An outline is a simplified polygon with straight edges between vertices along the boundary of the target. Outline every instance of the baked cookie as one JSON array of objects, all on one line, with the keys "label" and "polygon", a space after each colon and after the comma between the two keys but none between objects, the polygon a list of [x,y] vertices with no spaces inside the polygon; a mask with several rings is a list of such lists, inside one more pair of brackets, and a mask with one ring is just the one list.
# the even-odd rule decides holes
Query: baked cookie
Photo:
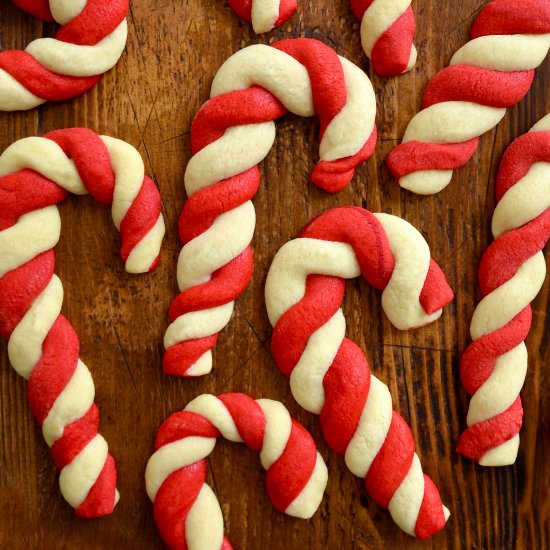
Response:
[{"label": "baked cookie", "polygon": [[458,452],[484,466],[503,466],[515,463],[519,445],[519,432],[522,424],[523,410],[519,394],[524,382],[528,363],[527,350],[524,342],[530,330],[532,313],[530,305],[543,285],[546,272],[546,265],[542,250],[550,238],[550,115],[546,115],[527,133],[515,140],[504,153],[497,176],[496,189],[497,204],[492,219],[492,232],[495,239],[482,256],[479,271],[479,281],[482,299],[474,311],[470,327],[472,342],[466,349],[461,360],[461,380],[471,397],[467,420],[468,428],[460,437]]},{"label": "baked cookie", "polygon": [[205,103],[196,116],[191,127],[192,156],[185,172],[185,187],[189,198],[180,215],[179,233],[184,245],[178,259],[177,277],[180,294],[172,301],[169,314],[172,321],[165,334],[164,370],[168,373],[183,376],[199,376],[209,373],[212,367],[211,349],[215,344],[218,334],[228,323],[232,314],[235,300],[246,288],[252,275],[253,263],[250,245],[255,226],[255,212],[252,201],[261,180],[258,165],[269,153],[275,137],[274,121],[288,111],[303,116],[317,115],[320,121],[320,158],[311,177],[314,184],[329,192],[339,191],[349,183],[356,167],[372,155],[376,141],[375,116],[376,105],[372,85],[364,72],[319,41],[308,39],[289,39],[274,44],[249,46],[230,57],[220,68],[213,81],[210,100]]},{"label": "baked cookie", "polygon": [[129,8],[128,0],[11,0],[18,6],[29,13],[46,21],[57,21],[61,26],[54,38],[42,38],[31,41],[24,51],[12,50],[0,52],[0,110],[11,111],[31,109],[47,101],[61,101],[77,96],[95,85],[103,74],[116,64],[125,47],[127,36],[126,16]]},{"label": "baked cookie", "polygon": [[297,6],[297,0],[228,0],[229,4],[236,14],[251,24],[255,33],[259,34],[268,32],[279,26],[289,19],[295,13]]},{"label": "baked cookie", "polygon": [[453,295],[439,266],[431,259],[428,246],[420,233],[404,220],[388,214],[373,214],[358,207],[342,207],[327,211],[311,222],[297,238],[283,245],[276,255],[267,276],[265,294],[268,316],[273,327],[272,350],[280,370],[290,378],[291,391],[297,402],[308,411],[320,415],[323,434],[330,447],[336,452],[345,456],[346,464],[353,474],[364,479],[368,494],[382,507],[388,508],[395,522],[408,534],[424,540],[443,528],[449,515],[433,482],[423,474],[410,429],[403,418],[392,407],[392,400],[387,386],[371,374],[365,355],[355,343],[345,337],[346,323],[341,307],[345,289],[345,280],[360,276],[382,291],[382,307],[393,325],[400,329],[409,329],[430,323],[441,315],[441,308],[453,299]]},{"label": "baked cookie", "polygon": [[480,11],[471,29],[470,40],[454,54],[448,67],[436,74],[428,84],[423,97],[422,110],[410,120],[401,143],[387,157],[388,168],[402,187],[419,194],[431,194],[439,192],[450,183],[454,169],[466,164],[475,152],[480,136],[495,127],[505,115],[507,108],[519,102],[529,90],[536,69],[544,59],[550,47],[550,3],[545,0],[493,0]]},{"label": "baked cookie", "polygon": [[411,6],[411,0],[350,0],[351,7],[356,17],[361,23],[361,41],[364,52],[371,61],[372,67],[376,73],[382,76],[396,76],[408,71],[414,67],[417,57],[417,51],[413,43],[416,26],[414,15]]},{"label": "baked cookie", "polygon": [[155,521],[165,543],[171,549],[230,549],[231,545],[224,535],[223,518],[219,503],[212,490],[205,482],[207,464],[206,459],[213,450],[219,435],[230,441],[242,443],[259,454],[262,465],[266,471],[266,487],[270,499],[277,510],[298,518],[310,518],[316,511],[322,499],[327,482],[327,468],[311,436],[300,423],[291,418],[286,408],[280,402],[267,399],[254,400],[242,393],[229,393],[218,396],[203,394],[191,401],[183,411],[171,415],[159,428],[155,442],[155,452],[148,461],[145,475],[147,492],[154,505]]},{"label": "baked cookie", "polygon": [[51,132],[42,137],[31,137],[19,140],[6,149],[0,157],[0,333],[8,342],[8,355],[13,368],[28,381],[28,399],[33,414],[40,426],[60,474],[59,482],[62,495],[80,517],[96,517],[111,513],[118,499],[115,464],[104,439],[98,432],[99,412],[94,400],[95,390],[90,372],[79,356],[79,340],[68,320],[62,315],[63,289],[60,279],[54,274],[55,262],[54,248],[59,239],[61,226],[57,204],[65,199],[69,192],[79,195],[89,193],[101,203],[112,204],[113,221],[121,233],[122,246],[121,253],[127,271],[134,273],[148,272],[156,266],[164,230],[159,193],[153,182],[145,176],[143,163],[137,151],[125,142],[105,136],[98,136],[88,129],[74,128]]}]

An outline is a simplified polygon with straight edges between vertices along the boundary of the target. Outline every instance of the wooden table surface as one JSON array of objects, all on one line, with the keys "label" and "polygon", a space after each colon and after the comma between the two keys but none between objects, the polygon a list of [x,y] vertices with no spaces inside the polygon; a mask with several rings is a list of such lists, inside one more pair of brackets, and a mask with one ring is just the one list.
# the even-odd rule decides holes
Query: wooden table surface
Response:
[{"label": "wooden table surface", "polygon": [[[162,548],[144,486],[144,467],[151,452],[155,430],[167,415],[180,409],[198,393],[236,391],[282,400],[297,419],[311,430],[329,467],[329,485],[320,509],[311,521],[291,519],[273,509],[267,497],[258,456],[238,445],[221,442],[210,460],[208,478],[221,502],[228,536],[236,548],[285,550],[410,548],[461,549],[550,548],[550,377],[547,370],[550,358],[548,279],[533,305],[533,326],[528,340],[529,368],[523,393],[525,418],[518,461],[514,467],[491,469],[478,467],[453,452],[459,433],[464,427],[468,400],[458,378],[458,357],[468,340],[468,325],[477,298],[476,265],[487,244],[494,201],[494,176],[504,147],[550,110],[550,58],[544,62],[527,97],[509,112],[497,129],[485,135],[472,161],[457,172],[451,185],[435,197],[420,197],[398,189],[382,161],[400,138],[409,119],[419,108],[421,94],[430,76],[447,64],[453,52],[465,42],[472,22],[485,1],[416,0],[418,63],[411,73],[393,80],[371,76],[377,95],[379,140],[376,155],[358,170],[352,184],[337,196],[328,196],[307,181],[317,155],[317,124],[313,121],[288,115],[278,123],[276,144],[262,167],[262,184],[256,197],[255,274],[252,284],[237,302],[231,325],[222,333],[214,354],[215,372],[199,380],[182,380],[162,374],[162,341],[169,303],[176,291],[175,267],[180,245],[176,232],[177,218],[185,198],[182,173],[189,158],[189,126],[196,111],[207,98],[211,81],[219,65],[236,50],[252,43],[307,36],[321,39],[368,71],[356,23],[345,0],[300,1],[297,14],[279,30],[258,38],[221,0],[137,0],[131,3],[128,47],[117,66],[95,88],[78,99],[21,113],[0,113],[0,149],[21,138],[65,127],[82,126],[129,141],[143,154],[147,172],[155,179],[162,193],[167,230],[158,271],[144,276],[126,275],[118,255],[119,240],[107,210],[88,198],[70,198],[60,207],[64,228],[57,252],[57,270],[65,286],[64,312],[81,336],[81,355],[93,374],[102,417],[101,428],[118,463],[120,502],[111,516],[100,520],[78,520],[59,494],[56,471],[26,401],[26,384],[9,365],[5,343],[0,343],[0,547],[14,550]],[[311,218],[337,205],[358,205],[403,216],[422,231],[457,295],[437,323],[409,333],[396,331],[382,313],[379,293],[360,280],[349,283],[344,306],[348,321],[348,335],[366,351],[373,372],[389,385],[397,410],[410,422],[424,469],[435,481],[452,514],[446,529],[424,544],[400,532],[387,513],[367,498],[361,482],[321,440],[318,418],[302,410],[292,398],[286,378],[278,371],[270,352],[270,329],[263,301],[264,280],[273,254]],[[1,49],[22,48],[31,40],[56,30],[26,15],[5,0],[0,0]]]}]

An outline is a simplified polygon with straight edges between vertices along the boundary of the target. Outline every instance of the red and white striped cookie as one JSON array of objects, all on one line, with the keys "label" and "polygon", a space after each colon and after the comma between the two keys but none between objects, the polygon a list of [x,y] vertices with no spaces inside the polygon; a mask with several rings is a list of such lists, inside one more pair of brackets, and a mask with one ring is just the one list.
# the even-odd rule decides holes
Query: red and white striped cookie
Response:
[{"label": "red and white striped cookie", "polygon": [[365,355],[355,343],[345,337],[346,323],[341,307],[345,289],[345,280],[361,276],[382,291],[382,307],[396,328],[407,329],[425,325],[441,316],[441,308],[454,297],[439,266],[431,259],[428,246],[419,232],[403,219],[387,214],[373,214],[358,207],[343,207],[329,210],[311,222],[297,239],[287,242],[277,253],[268,273],[265,292],[268,315],[273,328],[272,349],[280,370],[289,377],[293,396],[303,408],[320,416],[324,437],[333,450],[345,456],[346,464],[353,474],[365,479],[366,491],[381,507],[388,508],[395,522],[408,534],[424,540],[443,528],[449,515],[433,482],[423,474],[410,429],[401,416],[393,409],[388,387],[371,374]]},{"label": "red and white striped cookie", "polygon": [[413,43],[416,26],[414,15],[411,6],[411,0],[350,0],[351,7],[356,17],[361,23],[361,42],[366,55],[371,61],[374,71],[381,76],[397,76],[412,69],[416,62],[417,56],[417,51]]},{"label": "red and white striped cookie", "polygon": [[310,518],[320,505],[327,482],[327,468],[311,436],[304,427],[292,418],[286,408],[280,402],[267,399],[254,400],[242,393],[229,393],[218,396],[203,394],[191,401],[183,411],[171,415],[159,428],[155,442],[155,452],[148,461],[145,475],[147,492],[154,505],[155,521],[165,543],[172,549],[189,549],[228,550],[233,548],[224,536],[223,518],[219,503],[212,490],[205,482],[207,464],[206,459],[214,449],[216,440],[220,435],[232,442],[244,443],[251,449],[259,453],[263,468],[267,470],[266,481],[267,492],[275,508],[289,515],[300,518]]},{"label": "red and white striped cookie", "polygon": [[356,167],[372,154],[376,142],[375,115],[376,104],[372,85],[364,72],[319,41],[308,39],[291,39],[278,42],[272,46],[260,45],[249,46],[230,57],[219,70],[212,85],[211,99],[204,104],[194,119],[191,130],[192,157],[185,172],[185,186],[189,198],[182,211],[179,222],[180,237],[184,244],[178,260],[177,276],[180,293],[169,306],[171,323],[165,334],[164,372],[184,376],[199,376],[210,372],[212,365],[211,349],[215,344],[218,334],[228,323],[232,315],[235,299],[246,289],[252,274],[253,262],[250,244],[255,229],[255,212],[252,201],[261,180],[258,165],[269,153],[275,138],[275,120],[289,111],[302,116],[318,115],[321,126],[320,160],[312,173],[312,182],[330,192],[339,191],[349,183]]},{"label": "red and white striped cookie", "polygon": [[259,34],[268,32],[279,26],[288,20],[294,13],[297,7],[297,0],[228,0],[229,4],[236,14],[251,24],[255,33]]},{"label": "red and white striped cookie", "polygon": [[116,64],[125,47],[127,36],[126,16],[129,8],[128,0],[11,0],[20,8],[46,21],[55,21],[62,26],[53,38],[42,38],[31,41],[24,51],[12,50],[0,52],[0,110],[10,111],[31,109],[47,101],[61,101],[77,96],[95,85],[102,75]]},{"label": "red and white striped cookie", "polygon": [[104,439],[98,432],[99,412],[94,400],[95,390],[89,370],[79,358],[79,340],[68,320],[62,315],[63,289],[61,282],[54,273],[55,261],[54,248],[59,239],[61,226],[57,204],[66,198],[68,193],[81,194],[89,193],[101,203],[112,204],[113,221],[121,233],[122,245],[121,255],[127,271],[134,273],[148,272],[156,266],[164,230],[159,193],[153,182],[144,175],[144,167],[139,153],[127,143],[105,136],[100,137],[88,129],[75,128],[51,132],[42,137],[31,137],[19,140],[6,149],[0,157],[0,333],[8,342],[8,355],[13,368],[28,381],[28,398],[32,412],[39,424],[60,474],[59,483],[63,496],[80,517],[96,517],[111,513],[118,499],[115,464]]},{"label": "red and white striped cookie", "polygon": [[419,194],[431,194],[439,192],[450,183],[454,169],[466,164],[475,152],[480,136],[495,127],[505,115],[507,108],[519,102],[529,90],[536,68],[542,63],[550,47],[550,3],[546,0],[492,0],[478,15],[470,32],[471,40],[454,54],[449,66],[432,78],[424,94],[422,110],[412,118],[405,132],[402,143],[391,152],[387,159],[389,169],[402,187]]},{"label": "red and white striped cookie", "polygon": [[479,267],[479,283],[483,298],[475,309],[470,326],[472,342],[464,352],[461,362],[461,379],[471,398],[467,420],[468,428],[461,436],[457,451],[485,466],[500,466],[513,464],[517,457],[523,412],[520,394],[526,375],[528,358],[524,342],[530,330],[532,313],[530,305],[543,285],[546,272],[546,265],[542,250],[550,238],[550,114],[534,125],[531,131],[515,140],[507,149],[500,164],[496,185],[497,204],[492,219],[492,230],[495,240],[484,253]]}]

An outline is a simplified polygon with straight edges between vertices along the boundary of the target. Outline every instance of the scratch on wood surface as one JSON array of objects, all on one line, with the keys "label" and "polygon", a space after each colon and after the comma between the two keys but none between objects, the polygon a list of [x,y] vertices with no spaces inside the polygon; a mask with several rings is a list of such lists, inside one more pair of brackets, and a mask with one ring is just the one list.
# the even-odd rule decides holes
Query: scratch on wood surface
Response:
[{"label": "scratch on wood surface", "polygon": [[258,333],[254,326],[249,320],[249,319],[245,317],[245,321],[250,330],[255,337],[265,349],[268,349],[266,342]]},{"label": "scratch on wood surface", "polygon": [[125,351],[120,338],[116,324],[113,325],[113,330],[115,334],[117,342],[117,346],[120,352],[124,364],[131,381],[135,393],[137,393],[137,389],[133,374],[130,366],[127,360]]},{"label": "scratch on wood surface", "polygon": [[255,350],[249,354],[247,358],[240,363],[239,366],[232,370],[228,376],[222,380],[221,387],[231,387],[233,379],[243,370],[258,353],[258,351],[263,348],[255,348]]},{"label": "scratch on wood surface", "polygon": [[416,350],[422,350],[434,352],[457,353],[457,350],[453,350],[444,348],[439,348],[427,346],[412,345],[408,345],[391,343],[383,343],[382,346],[387,347],[393,348],[392,347],[405,349]]},{"label": "scratch on wood surface", "polygon": [[190,135],[190,131],[186,131],[179,134],[162,140],[160,143],[163,144],[182,138],[186,137]]},{"label": "scratch on wood surface", "polygon": [[[159,181],[155,170],[149,150],[146,143],[144,134],[139,123],[138,116],[135,108],[131,98],[127,92],[129,102],[133,114],[134,120],[140,136],[141,146],[142,144],[147,158],[148,165],[150,169],[153,181],[158,182]],[[163,202],[162,207],[163,217],[167,215],[164,204]]]},{"label": "scratch on wood surface", "polygon": [[130,2],[129,12],[129,16],[131,23],[132,27],[134,30],[135,35],[138,47],[141,51],[142,45],[143,47],[143,42],[140,38],[136,23],[135,21],[134,12],[133,8],[131,3]]},{"label": "scratch on wood surface", "polygon": [[481,3],[472,11],[457,24],[454,25],[450,30],[444,31],[444,36],[446,36],[454,33],[458,30],[463,30],[465,23],[472,21],[475,17],[487,3],[487,0]]}]

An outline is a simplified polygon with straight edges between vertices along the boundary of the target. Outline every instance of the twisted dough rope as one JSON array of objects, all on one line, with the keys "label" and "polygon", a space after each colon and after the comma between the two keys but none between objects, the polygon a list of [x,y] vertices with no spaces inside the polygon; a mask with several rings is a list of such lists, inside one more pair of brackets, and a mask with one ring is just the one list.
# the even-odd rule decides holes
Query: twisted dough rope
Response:
[{"label": "twisted dough rope", "polygon": [[467,420],[468,428],[461,436],[457,451],[485,466],[500,466],[513,464],[517,456],[523,412],[520,395],[527,369],[527,350],[524,343],[531,325],[531,302],[538,293],[545,279],[546,267],[542,250],[550,238],[550,114],[537,123],[530,132],[516,139],[505,152],[498,173],[496,187],[497,202],[492,221],[492,229],[495,240],[482,256],[479,272],[479,282],[483,298],[474,311],[470,329],[472,342],[464,352],[461,363],[461,379],[471,398]]},{"label": "twisted dough rope", "polygon": [[218,396],[203,394],[191,401],[183,411],[171,415],[161,426],[156,435],[155,452],[148,461],[145,475],[147,492],[154,505],[155,520],[164,541],[172,549],[228,550],[233,548],[223,534],[223,518],[219,504],[210,487],[205,483],[206,459],[214,449],[216,440],[220,435],[232,442],[243,442],[251,449],[259,453],[263,468],[267,470],[266,483],[268,495],[277,510],[298,518],[311,518],[322,500],[328,477],[326,466],[311,436],[301,424],[291,418],[286,408],[279,402],[266,399],[254,400],[245,394],[229,393]]},{"label": "twisted dough rope", "polygon": [[184,376],[206,375],[212,368],[212,349],[219,333],[231,318],[235,299],[246,289],[252,274],[253,262],[250,244],[255,226],[255,212],[251,201],[257,190],[260,178],[257,164],[267,156],[275,137],[274,120],[289,111],[302,116],[318,115],[321,126],[320,158],[312,174],[312,182],[329,192],[339,191],[349,183],[355,168],[372,154],[376,141],[374,92],[367,76],[357,67],[320,42],[309,39],[292,39],[278,42],[274,46],[254,45],[237,52],[223,64],[213,81],[210,100],[204,104],[193,121],[191,132],[192,155],[185,174],[185,186],[189,198],[182,211],[179,222],[180,239],[185,243],[179,256],[177,274],[180,293],[169,306],[171,323],[165,333],[164,372]]},{"label": "twisted dough rope", "polygon": [[229,4],[235,13],[240,17],[251,24],[255,33],[259,34],[268,32],[281,25],[289,19],[295,13],[297,6],[297,0],[228,0]]},{"label": "twisted dough rope", "polygon": [[481,135],[496,126],[504,116],[507,108],[519,102],[528,91],[534,76],[534,69],[542,63],[550,47],[550,3],[546,0],[493,0],[479,13],[471,31],[471,40],[454,54],[448,67],[439,72],[429,83],[423,98],[423,109],[410,120],[403,138],[403,143],[396,147],[387,158],[387,166],[402,187],[419,194],[431,194],[439,192],[450,183],[454,169],[465,164],[473,155]]},{"label": "twisted dough rope", "polygon": [[138,273],[150,271],[156,266],[164,228],[160,207],[160,196],[153,182],[144,175],[144,167],[139,153],[131,146],[119,140],[94,134],[91,130],[75,128],[50,132],[42,138],[32,137],[19,140],[6,149],[0,157],[0,333],[8,342],[8,355],[13,368],[28,381],[28,399],[33,414],[41,427],[57,468],[61,470],[59,482],[63,496],[80,517],[96,517],[111,513],[118,499],[115,464],[103,437],[98,434],[99,412],[94,400],[94,386],[89,370],[79,358],[79,340],[68,320],[60,314],[63,298],[63,285],[54,273],[55,261],[54,248],[60,236],[60,219],[56,204],[66,198],[68,192],[79,194],[89,193],[101,203],[112,204],[113,221],[121,233],[122,245],[121,253],[127,272]]},{"label": "twisted dough rope", "polygon": [[47,101],[61,101],[79,95],[97,83],[103,73],[111,69],[119,59],[125,47],[127,36],[126,15],[128,11],[128,0],[48,0],[11,0],[20,8],[46,21],[54,20],[62,26],[54,38],[43,38],[32,41],[24,51],[12,50],[0,52],[0,110],[9,111],[31,109]]},{"label": "twisted dough rope", "polygon": [[[350,5],[356,17],[361,23],[361,42],[366,55],[371,60],[374,71],[382,76],[395,76],[410,70],[416,63],[417,51],[413,44],[413,40],[416,24],[410,0],[350,0]],[[229,0],[230,6],[241,18],[252,23],[254,33],[264,33],[272,30],[287,21],[295,12],[297,5],[296,0]]]},{"label": "twisted dough rope", "polygon": [[361,23],[361,41],[364,52],[371,61],[374,71],[381,76],[396,76],[411,70],[417,61],[417,51],[413,43],[416,26],[414,15],[411,6],[411,0],[350,0],[350,5],[356,17]]},{"label": "twisted dough rope", "polygon": [[345,337],[346,323],[341,309],[346,279],[362,276],[378,289],[383,289],[382,306],[391,322],[399,329],[408,329],[430,323],[441,315],[441,308],[454,297],[439,266],[431,259],[428,245],[418,231],[402,219],[386,214],[373,214],[356,206],[331,209],[310,223],[298,238],[286,243],[276,254],[267,276],[265,293],[268,316],[273,327],[272,348],[278,367],[290,380],[291,390],[297,402],[308,411],[320,415],[324,438],[334,451],[345,456],[346,464],[353,474],[365,479],[366,491],[381,507],[388,508],[395,522],[408,534],[424,540],[442,529],[449,515],[432,480],[422,472],[410,429],[400,415],[392,409],[392,402],[388,387],[370,373],[366,358],[357,345]]}]

